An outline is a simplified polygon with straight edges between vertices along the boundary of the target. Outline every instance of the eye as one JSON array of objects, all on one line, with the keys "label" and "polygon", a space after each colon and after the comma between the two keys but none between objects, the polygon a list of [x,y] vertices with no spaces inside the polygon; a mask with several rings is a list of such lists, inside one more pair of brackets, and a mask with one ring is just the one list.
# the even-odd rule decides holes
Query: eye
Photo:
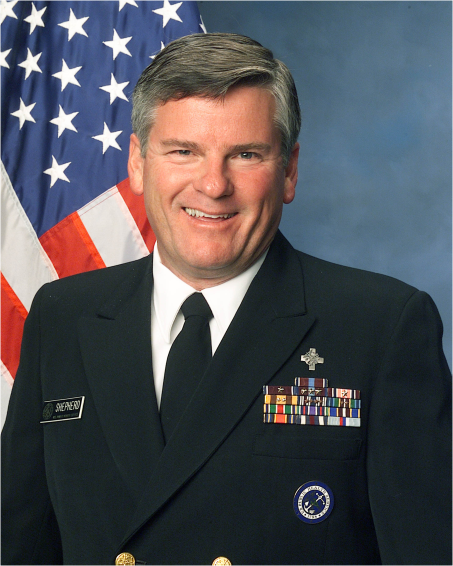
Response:
[{"label": "eye", "polygon": [[249,160],[256,156],[257,155],[253,152],[242,152],[238,155],[240,155],[241,159]]},{"label": "eye", "polygon": [[181,150],[177,150],[176,154],[177,152],[178,155],[187,156],[191,154],[191,151],[186,149],[180,149]]}]

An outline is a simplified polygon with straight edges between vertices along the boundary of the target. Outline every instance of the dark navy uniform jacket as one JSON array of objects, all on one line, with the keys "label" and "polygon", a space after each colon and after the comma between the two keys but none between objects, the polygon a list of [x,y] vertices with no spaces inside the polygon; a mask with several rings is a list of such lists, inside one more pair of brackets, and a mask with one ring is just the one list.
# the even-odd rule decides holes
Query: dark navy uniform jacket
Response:
[{"label": "dark navy uniform jacket", "polygon": [[[210,564],[221,555],[238,564],[451,564],[451,443],[450,434],[451,388],[449,371],[441,347],[442,324],[430,296],[392,278],[334,265],[295,251],[279,232],[197,389],[193,393],[170,441],[164,446],[153,381],[150,332],[152,277],[152,256],[128,264],[63,279],[40,288],[26,322],[20,366],[12,394],[2,442],[3,474],[2,564],[113,564],[118,553],[129,552],[139,564]],[[293,385],[295,376],[327,378],[331,387],[361,390],[361,427],[273,424],[263,422],[263,385]],[[325,520],[309,525],[298,518],[292,504],[298,487],[312,481],[327,484],[334,496],[334,508]],[[82,418],[41,424],[44,401],[83,398]],[[313,347],[324,360],[313,372],[300,358]]]}]

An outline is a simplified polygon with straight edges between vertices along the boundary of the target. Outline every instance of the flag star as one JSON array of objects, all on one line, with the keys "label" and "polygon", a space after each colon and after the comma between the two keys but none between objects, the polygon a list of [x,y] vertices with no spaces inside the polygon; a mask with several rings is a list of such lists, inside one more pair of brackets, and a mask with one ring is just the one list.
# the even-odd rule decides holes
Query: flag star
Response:
[{"label": "flag star", "polygon": [[52,154],[52,167],[44,171],[44,174],[50,175],[51,181],[50,188],[52,188],[56,181],[60,179],[65,181],[69,183],[70,182],[68,178],[64,172],[67,167],[72,163],[70,162],[59,165],[54,156]]},{"label": "flag star", "polygon": [[206,34],[207,32],[205,25],[202,19],[201,14],[200,16],[200,21],[199,25],[203,32],[204,33]]},{"label": "flag star", "polygon": [[[160,51],[162,51],[165,47],[164,43],[161,40],[161,47]],[[157,56],[155,55],[150,56],[151,59],[153,59]]]},{"label": "flag star", "polygon": [[81,86],[75,76],[80,69],[82,69],[82,66],[70,69],[67,65],[64,59],[62,61],[62,70],[52,75],[52,76],[57,78],[61,80],[61,91],[63,91],[69,83],[80,87]]},{"label": "flag star", "polygon": [[75,112],[71,114],[66,114],[60,104],[59,109],[59,116],[51,120],[50,123],[54,124],[58,126],[58,136],[59,138],[65,129],[69,129],[73,131],[77,132],[77,130],[72,123],[72,121],[79,112]]},{"label": "flag star", "polygon": [[92,136],[95,140],[101,141],[103,145],[103,155],[109,147],[113,147],[121,151],[120,147],[116,141],[116,139],[123,131],[111,132],[104,121],[104,130],[102,135]]},{"label": "flag star", "polygon": [[68,21],[57,24],[64,28],[68,29],[68,42],[73,38],[75,34],[80,34],[88,37],[87,33],[82,27],[89,18],[88,16],[83,18],[77,19],[74,14],[72,8],[70,10],[70,16]]},{"label": "flag star", "polygon": [[42,17],[47,8],[45,7],[39,11],[36,10],[34,3],[32,3],[32,10],[31,15],[23,20],[30,24],[30,36],[37,26],[45,27],[43,22]]},{"label": "flag star", "polygon": [[0,54],[0,66],[3,67],[10,68],[8,63],[6,62],[6,58],[9,54],[11,51],[11,49],[7,49],[9,50],[3,51]]},{"label": "flag star", "polygon": [[36,56],[33,56],[29,48],[27,48],[27,56],[26,60],[19,64],[18,66],[24,68],[26,72],[25,75],[25,81],[29,77],[32,71],[37,71],[35,72],[43,73],[36,62],[41,58],[42,52],[37,54]]},{"label": "flag star", "polygon": [[108,47],[112,48],[113,52],[113,60],[115,60],[119,53],[123,53],[132,57],[131,53],[129,51],[126,46],[128,42],[132,39],[132,36],[127,38],[120,38],[118,34],[114,28],[114,33],[112,41],[108,41],[102,42]]},{"label": "flag star", "polygon": [[137,2],[136,4],[135,0],[119,0],[119,11],[121,11],[123,7],[127,4],[129,4],[133,6],[138,7]]},{"label": "flag star", "polygon": [[2,24],[6,17],[11,17],[15,19],[17,19],[17,17],[13,10],[14,6],[17,4],[18,0],[7,1],[5,0],[1,0],[0,5],[0,24],[1,22]]},{"label": "flag star", "polygon": [[163,27],[164,29],[170,19],[177,20],[175,21],[183,22],[180,18],[177,13],[177,11],[182,4],[182,2],[175,4],[171,5],[168,0],[164,0],[163,7],[159,9],[153,10],[153,12],[159,15],[163,16]]},{"label": "flag star", "polygon": [[20,97],[20,107],[18,111],[11,113],[11,115],[19,118],[20,130],[26,121],[30,121],[36,123],[35,119],[31,115],[32,110],[37,103],[33,103],[26,107],[23,101]]},{"label": "flag star", "polygon": [[117,83],[113,73],[111,73],[111,83],[112,84],[100,87],[99,88],[109,93],[110,95],[110,106],[116,98],[120,98],[127,101],[129,100],[123,91],[125,87],[129,84],[129,82]]}]

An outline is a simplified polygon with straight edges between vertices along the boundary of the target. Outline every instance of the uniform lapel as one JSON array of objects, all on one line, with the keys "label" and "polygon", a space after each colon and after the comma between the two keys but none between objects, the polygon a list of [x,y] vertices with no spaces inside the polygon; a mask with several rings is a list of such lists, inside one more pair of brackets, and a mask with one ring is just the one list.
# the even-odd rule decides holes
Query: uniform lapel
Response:
[{"label": "uniform lapel", "polygon": [[152,281],[152,262],[143,260],[136,263],[118,289],[114,297],[93,317],[82,317],[79,321],[79,340],[87,377],[101,425],[115,462],[133,497],[138,500],[149,479],[151,471],[159,457],[164,445],[156,399],[152,371],[150,321]]},{"label": "uniform lapel", "polygon": [[302,269],[296,253],[282,235],[278,233],[262,267],[252,283],[237,313],[216,352],[208,369],[156,465],[148,487],[144,493],[123,544],[206,462],[262,392],[262,386],[267,383],[293,353],[315,320],[305,312]]}]

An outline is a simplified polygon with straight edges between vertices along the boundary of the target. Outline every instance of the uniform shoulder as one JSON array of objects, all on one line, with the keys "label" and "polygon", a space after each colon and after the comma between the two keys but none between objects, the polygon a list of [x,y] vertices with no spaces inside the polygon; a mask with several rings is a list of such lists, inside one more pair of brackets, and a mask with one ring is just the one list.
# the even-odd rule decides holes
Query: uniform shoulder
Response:
[{"label": "uniform shoulder", "polygon": [[416,288],[402,281],[390,276],[361,269],[337,264],[297,251],[298,256],[303,268],[305,284],[309,289],[311,282],[315,282],[316,287],[339,295],[353,296],[357,299],[365,297],[369,300],[374,299],[393,299],[405,301],[416,292]]},{"label": "uniform shoulder", "polygon": [[43,301],[54,301],[77,304],[83,302],[88,308],[90,304],[101,304],[115,295],[120,287],[127,286],[131,289],[141,281],[148,271],[152,274],[152,262],[149,256],[137,260],[114,266],[70,276],[45,284],[38,293]]}]

